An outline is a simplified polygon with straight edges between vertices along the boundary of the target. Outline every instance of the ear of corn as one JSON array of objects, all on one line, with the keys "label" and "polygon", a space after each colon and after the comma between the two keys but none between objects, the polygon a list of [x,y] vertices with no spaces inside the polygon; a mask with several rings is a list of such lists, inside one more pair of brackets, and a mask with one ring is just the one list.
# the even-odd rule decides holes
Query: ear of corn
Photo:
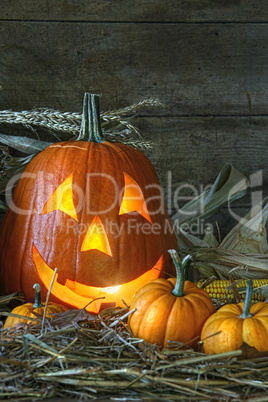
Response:
[{"label": "ear of corn", "polygon": [[[234,298],[234,295],[232,289],[235,285],[236,286],[242,300],[245,298],[247,279],[232,283],[228,280],[216,280],[204,287],[204,290],[206,290],[211,298],[218,299],[226,299],[230,300]],[[253,285],[253,289],[252,300],[253,302],[264,301],[266,297],[262,297],[259,293],[254,293],[254,288],[256,288],[268,284],[268,279],[252,279]],[[203,283],[202,281],[197,282],[197,286],[202,287]]]}]

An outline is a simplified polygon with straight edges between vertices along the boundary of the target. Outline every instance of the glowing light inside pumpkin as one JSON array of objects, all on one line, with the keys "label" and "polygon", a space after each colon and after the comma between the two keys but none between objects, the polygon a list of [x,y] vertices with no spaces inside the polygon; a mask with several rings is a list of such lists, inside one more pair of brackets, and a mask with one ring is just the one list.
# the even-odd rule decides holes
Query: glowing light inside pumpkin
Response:
[{"label": "glowing light inside pumpkin", "polygon": [[119,214],[120,215],[136,211],[140,214],[151,223],[152,223],[145,201],[143,194],[141,189],[134,179],[130,177],[127,173],[123,172],[124,174],[125,185],[123,199],[120,207]]},{"label": "glowing light inside pumpkin", "polygon": [[88,229],[82,244],[81,251],[85,251],[95,249],[100,251],[108,255],[108,256],[112,256],[112,253],[108,238],[106,232],[105,234],[105,229],[99,217],[96,215],[91,223],[90,227]]},{"label": "glowing light inside pumpkin", "polygon": [[56,210],[60,210],[68,215],[78,221],[78,219],[73,202],[73,190],[72,183],[73,173],[71,173],[57,188],[52,194],[49,198],[44,207],[41,214],[46,214]]},{"label": "glowing light inside pumpkin", "polygon": [[101,288],[102,291],[109,294],[113,294],[117,292],[121,287],[121,285],[117,285],[119,286],[115,286],[109,287]]},{"label": "glowing light inside pumpkin", "polygon": [[[56,274],[51,291],[51,294],[64,303],[80,309],[86,307],[87,311],[99,313],[103,300],[94,300],[94,303],[88,304],[91,301],[96,298],[105,296],[104,303],[116,302],[116,305],[124,307],[125,305],[122,300],[128,304],[130,304],[134,293],[145,284],[159,277],[163,264],[163,254],[154,267],[137,278],[122,285],[100,288],[85,285],[67,278],[64,285],[58,282],[58,274]],[[46,289],[49,289],[53,276],[54,271],[46,263],[43,259],[34,244],[32,250],[32,257],[38,274]]]}]

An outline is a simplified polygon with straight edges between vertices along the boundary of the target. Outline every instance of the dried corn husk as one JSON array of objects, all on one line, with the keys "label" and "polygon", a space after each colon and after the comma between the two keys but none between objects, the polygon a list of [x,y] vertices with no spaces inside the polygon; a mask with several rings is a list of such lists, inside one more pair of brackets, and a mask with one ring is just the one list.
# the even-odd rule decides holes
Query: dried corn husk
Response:
[{"label": "dried corn husk", "polygon": [[202,241],[206,243],[207,245],[207,247],[217,247],[219,246],[219,242],[218,241],[214,235],[210,227],[209,227],[205,230],[205,233],[204,237]]},{"label": "dried corn husk", "polygon": [[[176,220],[182,218],[184,223],[188,216],[188,223],[195,219],[203,219],[209,216],[226,203],[244,195],[248,182],[243,176],[229,165],[225,165],[216,180],[211,190],[208,202],[203,204],[203,210],[198,210],[201,200],[206,200],[207,195],[205,192],[190,202],[171,218],[176,225],[178,242],[181,254],[190,253],[193,258],[193,266],[199,270],[205,277],[215,276],[221,279],[228,279],[230,272],[234,278],[268,278],[268,249],[266,229],[266,224],[268,216],[268,208],[267,199],[252,207],[250,210],[227,235],[220,244],[218,242],[209,227],[203,239],[201,239],[182,230]],[[183,212],[194,211],[194,206],[197,212],[191,217]],[[268,287],[263,287],[262,292],[267,292],[268,297]]]},{"label": "dried corn husk", "polygon": [[268,255],[262,255],[244,254],[238,253],[232,250],[218,248],[197,247],[199,248],[192,248],[181,251],[182,254],[190,253],[193,259],[193,266],[199,270],[204,276],[209,277],[214,275],[220,279],[228,279],[230,272],[235,279],[241,278],[252,279],[257,279],[268,278]]},{"label": "dried corn husk", "polygon": [[249,183],[248,179],[231,165],[228,163],[223,166],[212,187],[184,205],[171,219],[177,226],[181,226],[184,222],[192,223],[198,219],[203,220],[208,218],[213,215],[225,205],[241,197],[246,194]]},{"label": "dried corn husk", "polygon": [[45,148],[53,143],[49,142],[48,142],[22,136],[9,136],[11,135],[0,134],[0,143],[5,145],[29,155],[38,153],[45,149]]},{"label": "dried corn husk", "polygon": [[230,250],[234,250],[238,252],[248,254],[248,253],[259,254],[266,254],[268,251],[266,228],[265,226],[267,221],[268,215],[268,202],[263,208],[263,201],[252,208],[245,216],[227,235],[223,240],[220,245],[220,247]]},{"label": "dried corn husk", "polygon": [[268,285],[265,285],[261,286],[255,289],[254,292],[257,293],[263,297],[268,298]]},{"label": "dried corn husk", "polygon": [[230,272],[234,278],[244,278],[253,279],[268,278],[268,255],[267,238],[265,225],[268,217],[268,203],[262,207],[262,203],[253,207],[249,212],[227,235],[218,247],[201,247],[188,249],[187,252],[191,254],[193,258],[193,266],[199,270],[204,275],[208,277],[214,275],[222,279],[228,279]]}]

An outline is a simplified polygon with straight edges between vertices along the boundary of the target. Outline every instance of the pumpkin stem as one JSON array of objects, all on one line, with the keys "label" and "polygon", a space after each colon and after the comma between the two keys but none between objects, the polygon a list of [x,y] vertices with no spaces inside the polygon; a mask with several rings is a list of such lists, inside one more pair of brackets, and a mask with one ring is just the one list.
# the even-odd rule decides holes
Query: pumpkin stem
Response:
[{"label": "pumpkin stem", "polygon": [[[174,288],[172,292],[173,296],[180,297],[184,296],[184,289],[185,275],[183,263],[180,260],[178,253],[173,249],[169,250],[168,249],[169,255],[170,254],[176,269],[177,276],[177,280]],[[183,260],[185,264],[188,260],[188,257],[190,257],[190,256],[186,256]]]},{"label": "pumpkin stem", "polygon": [[83,106],[82,121],[81,126],[80,133],[77,139],[78,140],[91,141],[99,143],[103,142],[102,135],[101,124],[99,108],[99,100],[100,96],[96,94],[85,93],[84,97]]},{"label": "pumpkin stem", "polygon": [[253,286],[252,280],[247,280],[247,286],[245,300],[244,302],[243,313],[238,317],[243,319],[253,317],[253,315],[250,311],[251,302],[252,298]]},{"label": "pumpkin stem", "polygon": [[41,288],[40,284],[37,283],[33,285],[33,287],[35,290],[35,299],[34,303],[32,307],[35,308],[41,308],[43,306],[41,302]]}]

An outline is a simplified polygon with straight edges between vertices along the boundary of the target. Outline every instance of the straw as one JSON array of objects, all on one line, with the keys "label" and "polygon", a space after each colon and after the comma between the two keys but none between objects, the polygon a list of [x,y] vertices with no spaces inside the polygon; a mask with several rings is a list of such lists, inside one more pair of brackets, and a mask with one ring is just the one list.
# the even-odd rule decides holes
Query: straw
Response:
[{"label": "straw", "polygon": [[0,382],[1,380],[0,400],[43,400],[55,398],[86,400],[100,398],[113,398],[125,400],[153,400],[184,401],[188,399],[195,401],[218,401],[239,400],[254,398],[261,400],[267,396],[268,386],[267,378],[268,372],[268,356],[264,356],[256,351],[251,359],[245,360],[245,349],[216,355],[206,355],[200,351],[189,348],[184,349],[171,343],[171,347],[163,349],[156,345],[152,345],[132,336],[127,327],[128,314],[133,313],[125,308],[110,308],[92,318],[61,326],[62,313],[44,321],[44,332],[41,323],[22,328],[13,337],[6,341],[5,332],[2,328]]}]

